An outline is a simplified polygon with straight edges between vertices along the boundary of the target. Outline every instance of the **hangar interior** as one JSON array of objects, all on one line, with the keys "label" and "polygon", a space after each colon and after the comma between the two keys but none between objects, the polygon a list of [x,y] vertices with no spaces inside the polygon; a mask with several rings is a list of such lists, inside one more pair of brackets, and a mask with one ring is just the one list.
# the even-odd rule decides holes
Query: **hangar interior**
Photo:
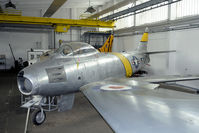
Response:
[{"label": "hangar interior", "polygon": [[[198,36],[199,32],[199,0],[99,0],[33,0],[0,0],[0,68],[1,72],[0,89],[1,96],[0,101],[2,108],[0,108],[0,132],[10,133],[13,132],[23,132],[25,124],[26,110],[20,108],[20,93],[17,88],[16,79],[15,63],[16,59],[20,64],[21,58],[25,62],[29,60],[29,52],[38,51],[45,51],[59,48],[62,42],[88,42],[92,45],[103,45],[110,34],[114,35],[112,50],[114,52],[129,52],[134,50],[138,46],[145,28],[149,27],[148,51],[152,51],[177,50],[173,53],[165,54],[151,55],[151,61],[144,69],[151,75],[198,74],[199,62],[198,44],[199,40]],[[70,132],[113,132],[112,130],[90,104],[82,94],[77,94],[74,108],[67,113],[63,112],[59,114],[54,112],[50,114],[46,124],[36,127],[32,124],[29,124],[28,132],[64,132],[67,130]],[[199,81],[183,81],[178,84],[195,88],[198,88]],[[54,24],[44,23],[48,18],[52,18],[52,22],[57,22]],[[58,19],[66,19],[66,24],[62,23]],[[89,33],[89,41],[85,39],[86,33]],[[26,21],[27,17],[30,17],[31,21]],[[60,32],[58,29],[59,25],[62,29]],[[24,18],[16,18],[21,16]],[[93,32],[95,34],[90,36]],[[114,26],[112,25],[114,21]]]}]

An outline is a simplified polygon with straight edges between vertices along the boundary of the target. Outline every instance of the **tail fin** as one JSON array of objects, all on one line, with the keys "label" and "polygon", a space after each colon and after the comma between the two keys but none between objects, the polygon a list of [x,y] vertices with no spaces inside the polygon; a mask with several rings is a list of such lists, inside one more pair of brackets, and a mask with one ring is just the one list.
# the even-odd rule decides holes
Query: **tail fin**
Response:
[{"label": "tail fin", "polygon": [[148,36],[149,29],[146,27],[145,31],[139,44],[136,50],[142,52],[147,52]]},{"label": "tail fin", "polygon": [[106,41],[102,47],[98,49],[100,52],[112,52],[112,47],[114,36],[111,34]]},{"label": "tail fin", "polygon": [[146,28],[141,40],[139,45],[138,46],[136,50],[143,54],[148,54],[146,55],[155,54],[168,53],[172,52],[176,52],[176,50],[164,51],[158,51],[148,52],[147,50],[148,38],[148,34],[149,30],[150,29]]}]

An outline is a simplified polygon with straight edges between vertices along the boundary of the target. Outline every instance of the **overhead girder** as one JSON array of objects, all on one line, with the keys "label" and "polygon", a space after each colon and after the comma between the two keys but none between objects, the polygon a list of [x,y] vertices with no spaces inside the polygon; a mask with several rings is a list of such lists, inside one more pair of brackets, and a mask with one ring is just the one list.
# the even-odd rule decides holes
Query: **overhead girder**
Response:
[{"label": "overhead girder", "polygon": [[44,17],[51,17],[63,4],[68,0],[53,0],[53,1],[50,6],[46,11],[43,16]]},{"label": "overhead girder", "polygon": [[7,23],[24,24],[28,24],[45,25],[49,25],[53,27],[55,27],[56,32],[67,32],[70,27],[70,26],[83,27],[92,27],[109,28],[114,28],[114,21],[108,21],[92,20],[83,19],[79,20],[75,19],[65,19],[51,18],[37,17],[19,16],[18,16],[0,15],[0,23]]}]

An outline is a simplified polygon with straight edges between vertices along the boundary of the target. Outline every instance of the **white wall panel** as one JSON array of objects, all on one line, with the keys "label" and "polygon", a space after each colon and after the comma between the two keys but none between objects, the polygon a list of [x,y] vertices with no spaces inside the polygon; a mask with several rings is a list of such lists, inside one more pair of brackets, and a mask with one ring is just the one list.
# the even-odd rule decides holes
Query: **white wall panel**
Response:
[{"label": "white wall panel", "polygon": [[[188,30],[179,31],[171,32],[170,35],[170,40],[172,40],[172,44],[170,44],[175,46],[177,50],[175,60],[175,72],[179,74],[199,74],[199,51],[198,53],[199,45],[199,40],[198,36],[199,32],[199,29],[192,29]],[[199,88],[199,81],[189,81],[185,82],[179,82],[184,85],[190,85],[188,86]]]},{"label": "white wall panel", "polygon": [[37,17],[41,17],[41,10],[22,10],[22,16],[28,16]]}]

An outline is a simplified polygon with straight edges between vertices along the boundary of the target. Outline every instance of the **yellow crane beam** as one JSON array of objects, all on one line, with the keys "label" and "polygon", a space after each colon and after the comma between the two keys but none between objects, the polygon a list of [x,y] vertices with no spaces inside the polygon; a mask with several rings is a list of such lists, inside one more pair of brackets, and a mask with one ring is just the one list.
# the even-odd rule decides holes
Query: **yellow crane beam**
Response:
[{"label": "yellow crane beam", "polygon": [[20,16],[14,16],[4,15],[0,15],[0,23],[6,23],[29,24],[46,25],[48,25],[55,26],[56,32],[67,32],[70,27],[70,26],[85,27],[92,27],[109,28],[113,28],[114,26],[114,21],[102,21],[98,20],[80,19],[81,20],[73,19],[68,19],[50,18],[38,17]]}]

